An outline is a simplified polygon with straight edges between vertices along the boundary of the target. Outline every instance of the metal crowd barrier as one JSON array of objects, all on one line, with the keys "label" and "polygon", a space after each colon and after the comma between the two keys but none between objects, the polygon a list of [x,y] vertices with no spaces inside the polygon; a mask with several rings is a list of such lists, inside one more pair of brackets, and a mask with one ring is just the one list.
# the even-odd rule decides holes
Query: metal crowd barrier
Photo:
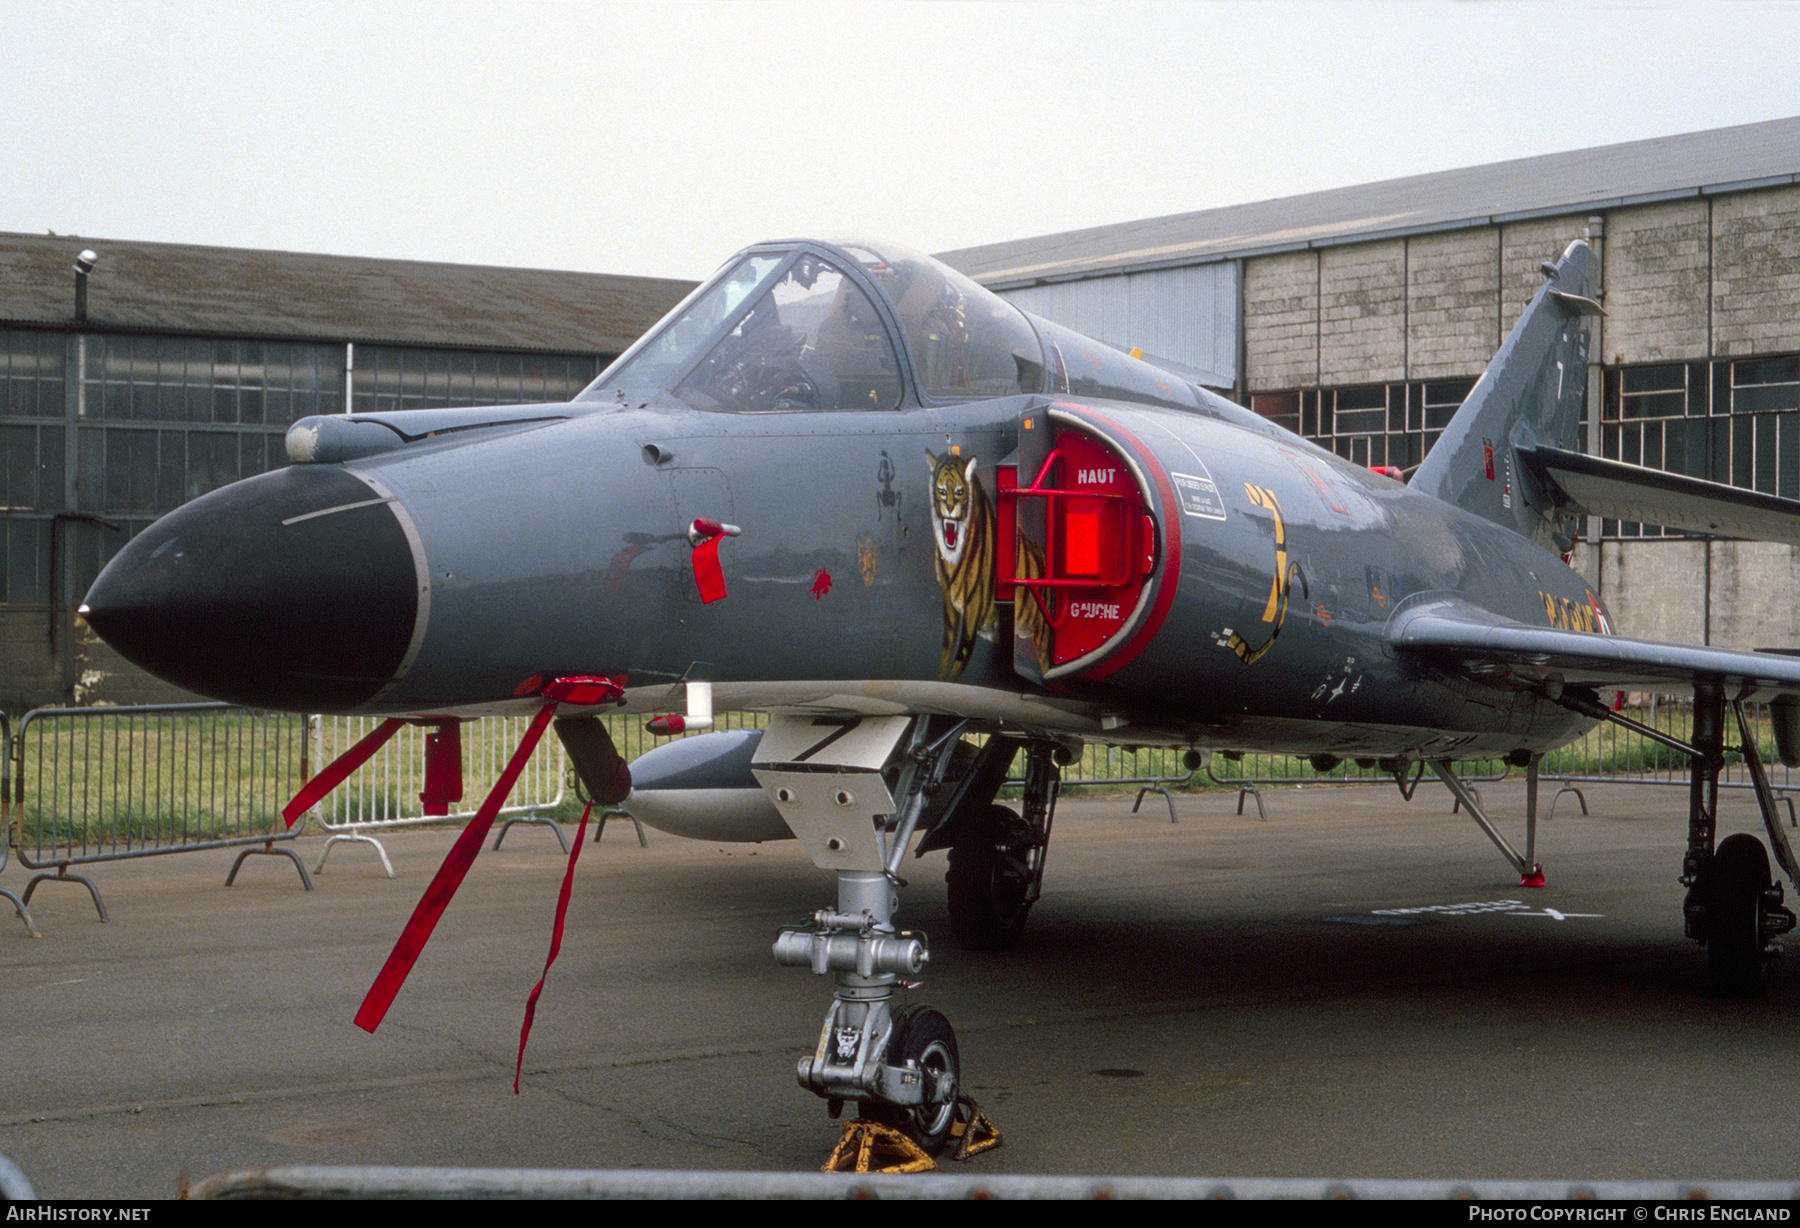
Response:
[{"label": "metal crowd barrier", "polygon": [[[1556,788],[1543,817],[1553,818],[1556,803],[1566,794],[1575,794],[1585,815],[1588,809],[1582,785],[1630,783],[1687,787],[1690,777],[1687,756],[1639,733],[1604,722],[1572,744],[1547,753],[1540,764],[1540,785]],[[1363,767],[1348,760],[1325,772],[1313,770],[1305,757],[1248,753],[1231,759],[1215,756],[1205,770],[1213,784],[1238,790],[1238,814],[1242,814],[1246,800],[1255,799],[1261,816],[1266,817],[1260,789],[1268,786],[1326,784],[1392,784],[1392,776],[1377,767]],[[1626,715],[1685,741],[1692,735],[1692,695],[1633,694],[1620,704]],[[1793,793],[1800,792],[1800,781],[1776,760],[1766,704],[1746,706],[1746,714],[1778,801],[1787,807],[1791,826],[1797,821]],[[1727,762],[1720,775],[1720,788],[1754,788],[1741,756],[1733,749],[1737,740],[1735,722],[1727,720]],[[1493,783],[1507,778],[1512,772],[1503,762],[1459,764],[1471,774],[1458,776],[1466,783]]]},{"label": "metal crowd barrier", "polygon": [[[0,712],[0,871],[4,871],[14,839],[13,824],[13,765],[12,744],[9,719],[4,712]],[[10,902],[31,935],[37,938],[41,935],[22,898],[10,889],[0,888],[0,897]],[[0,1178],[4,1178],[4,1171],[0,1169]],[[0,1163],[4,1163],[4,1157],[0,1157]]]},{"label": "metal crowd barrier", "polygon": [[[1186,784],[1200,768],[1186,763],[1187,749],[1175,747],[1134,747],[1087,745],[1078,759],[1060,769],[1059,789],[1084,786],[1139,786],[1131,813],[1137,813],[1147,795],[1154,793],[1165,799],[1171,824],[1178,821],[1170,788]],[[1007,785],[1023,785],[1022,779],[1012,779]]]},{"label": "metal crowd barrier", "polygon": [[[279,811],[311,774],[373,729],[374,720],[265,714],[213,704],[38,709],[26,714],[15,731],[0,712],[0,799],[7,802],[8,841],[24,867],[37,872],[21,896],[0,888],[27,926],[35,930],[26,907],[38,883],[53,878],[86,884],[103,919],[106,911],[93,884],[70,867],[128,857],[236,846],[288,855],[310,888],[298,856],[275,846],[299,834],[283,827]],[[335,841],[353,839],[375,845],[390,876],[393,868],[371,831],[428,822],[467,820],[515,748],[526,727],[525,718],[491,718],[461,727],[469,794],[456,814],[428,816],[418,795],[423,788],[425,727],[409,725],[309,814]],[[1686,757],[1632,731],[1603,723],[1578,742],[1544,757],[1539,779],[1558,788],[1545,817],[1564,793],[1574,792],[1587,810],[1582,785],[1616,783],[1687,785]],[[1063,787],[1140,785],[1137,802],[1192,778],[1178,748],[1090,747],[1062,772]],[[1239,789],[1239,807],[1270,785],[1388,783],[1387,774],[1347,762],[1322,774],[1296,756],[1247,755],[1235,760],[1214,759],[1205,772],[1215,784]],[[532,758],[501,813],[509,822],[547,822],[563,841],[556,819],[571,817],[576,803],[561,747],[547,737]],[[1636,719],[1685,740],[1692,730],[1691,698],[1633,695],[1628,709]],[[621,753],[630,761],[660,742],[639,716],[606,718]],[[1793,775],[1774,762],[1765,708],[1752,709],[1753,728],[1779,795],[1794,820]],[[1740,760],[1734,755],[1721,776],[1721,787],[1751,788]],[[719,728],[756,727],[767,719],[756,713],[725,713]],[[1499,780],[1507,773],[1495,763],[1496,774],[1470,776],[1475,781]]]},{"label": "metal crowd barrier", "polygon": [[[1585,815],[1588,809],[1582,785],[1621,783],[1688,787],[1690,777],[1688,757],[1637,732],[1605,722],[1576,742],[1546,755],[1540,769],[1540,783],[1557,787],[1545,814],[1553,818],[1556,803],[1566,794],[1575,794]],[[1620,706],[1625,715],[1684,741],[1691,739],[1693,703],[1691,695],[1632,694]],[[1777,760],[1766,704],[1746,705],[1746,714],[1765,770],[1778,802],[1787,806],[1791,826],[1796,820],[1793,792],[1800,791],[1800,782]],[[1719,788],[1753,789],[1754,785],[1736,747],[1739,737],[1735,720],[1726,713],[1726,762],[1719,775]]]},{"label": "metal crowd barrier", "polygon": [[[1308,757],[1284,754],[1247,753],[1230,757],[1215,754],[1205,768],[1206,777],[1215,785],[1238,790],[1237,813],[1242,816],[1246,800],[1255,800],[1260,818],[1267,819],[1263,787],[1323,785],[1394,785],[1394,775],[1374,764],[1366,766],[1348,759],[1323,772],[1312,767]],[[1495,783],[1509,778],[1512,769],[1503,762],[1474,761],[1460,766],[1469,772],[1457,777],[1479,798],[1478,784]],[[1423,778],[1422,765],[1414,763],[1414,770]],[[1219,765],[1222,761],[1229,765],[1222,774]],[[1461,807],[1460,799],[1453,804],[1453,812]]]},{"label": "metal crowd barrier", "polygon": [[299,834],[284,827],[279,810],[308,776],[304,717],[248,711],[217,703],[110,707],[34,709],[26,714],[8,745],[12,782],[12,837],[22,865],[36,872],[24,890],[24,905],[43,881],[77,882],[87,887],[102,921],[108,916],[95,884],[71,866],[196,850],[242,848],[225,881],[230,886],[247,855],[269,853],[289,857],[310,890],[304,867],[292,850],[276,847]]},{"label": "metal crowd barrier", "polygon": [[[427,814],[420,796],[424,788],[426,726],[408,724],[306,815],[330,834],[314,866],[315,873],[322,872],[331,849],[339,843],[368,844],[375,849],[389,878],[395,877],[392,864],[379,840],[368,833],[430,823],[465,822],[474,817],[491,784],[499,777],[529,727],[530,717],[490,717],[464,723],[460,728],[465,797],[445,815]],[[494,841],[497,849],[514,823],[548,825],[567,852],[567,843],[556,821],[567,797],[568,767],[560,744],[553,735],[542,738],[498,814],[505,820]],[[316,716],[308,718],[313,762],[325,766],[380,725],[380,718]]]}]

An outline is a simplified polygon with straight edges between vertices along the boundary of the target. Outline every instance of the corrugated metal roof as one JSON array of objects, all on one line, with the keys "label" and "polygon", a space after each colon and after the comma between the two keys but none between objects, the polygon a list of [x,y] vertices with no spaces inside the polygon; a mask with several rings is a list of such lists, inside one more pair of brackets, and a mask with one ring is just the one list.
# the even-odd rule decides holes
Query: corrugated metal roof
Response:
[{"label": "corrugated metal roof", "polygon": [[1789,118],[1681,135],[1520,159],[1230,207],[1162,217],[940,253],[941,259],[987,285],[1002,286],[1236,257],[1294,248],[1365,240],[1383,235],[1457,228],[1540,215],[1567,214],[1662,199],[1800,182],[1800,118]]},{"label": "corrugated metal roof", "polygon": [[88,319],[94,326],[188,333],[476,348],[615,353],[625,348],[691,289],[694,283],[678,280],[0,232],[0,319],[16,324],[66,326],[74,320],[74,257],[86,247],[100,255],[89,285]]}]

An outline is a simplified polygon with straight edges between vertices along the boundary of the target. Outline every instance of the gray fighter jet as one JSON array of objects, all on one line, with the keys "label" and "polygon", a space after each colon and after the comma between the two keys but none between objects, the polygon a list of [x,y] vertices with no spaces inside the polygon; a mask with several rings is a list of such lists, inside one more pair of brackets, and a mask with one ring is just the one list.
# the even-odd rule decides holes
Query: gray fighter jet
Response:
[{"label": "gray fighter jet", "polygon": [[[1792,918],[1757,838],[1714,839],[1717,782],[1730,718],[1735,717],[1780,863],[1794,872],[1741,705],[1770,697],[1781,758],[1800,761],[1800,659],[1623,639],[1595,593],[1561,559],[1582,511],[1727,535],[1800,541],[1800,505],[1579,455],[1594,257],[1580,241],[1544,268],[1545,284],[1410,483],[1363,470],[1178,377],[1019,310],[934,260],[884,244],[790,241],[753,246],[727,264],[570,403],[307,418],[288,433],[289,467],[212,492],[163,518],[122,549],[93,585],[83,614],[127,658],[184,688],[249,706],[433,721],[444,735],[478,713],[538,712],[529,743],[552,719],[592,796],[621,800],[631,778],[596,714],[654,713],[665,731],[706,728],[716,710],[766,711],[768,730],[688,738],[641,759],[633,807],[678,831],[711,839],[797,837],[838,883],[838,901],[777,938],[777,959],[836,975],[838,990],[800,1081],[834,1105],[853,1100],[939,1147],[956,1124],[959,1066],[953,1029],[937,1010],[895,1007],[895,984],[925,965],[926,938],[894,927],[898,877],[907,853],[947,847],[952,924],[963,944],[992,950],[1015,942],[1039,893],[1061,762],[1082,742],[1285,753],[1379,761],[1407,793],[1428,765],[1455,790],[1454,760],[1499,756],[1521,765],[1613,715],[1598,688],[1691,686],[1693,777],[1685,918],[1724,993],[1753,992]],[[454,737],[439,737],[426,794],[457,789]],[[359,1022],[372,1028],[411,961],[399,950]],[[1017,810],[994,799],[1013,772],[1025,781]],[[315,781],[313,796],[350,770],[356,751]]]}]

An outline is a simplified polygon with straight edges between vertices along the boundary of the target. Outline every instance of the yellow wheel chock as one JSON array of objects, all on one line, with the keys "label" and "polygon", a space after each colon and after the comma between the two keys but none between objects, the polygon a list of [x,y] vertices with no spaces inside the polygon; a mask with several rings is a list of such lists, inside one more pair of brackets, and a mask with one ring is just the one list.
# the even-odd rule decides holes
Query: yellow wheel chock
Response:
[{"label": "yellow wheel chock", "polygon": [[951,1157],[957,1160],[966,1160],[1001,1145],[1003,1138],[972,1097],[960,1092],[957,1099],[957,1119],[951,1129],[950,1137],[955,1149]]},{"label": "yellow wheel chock", "polygon": [[[932,1171],[936,1166],[932,1158],[903,1130],[877,1122],[859,1119],[845,1124],[843,1135],[821,1171],[849,1173],[906,1173]],[[966,1160],[1001,1145],[1002,1137],[970,1095],[958,1094],[956,1120],[950,1130],[951,1159]]]},{"label": "yellow wheel chock", "polygon": [[905,1173],[931,1171],[936,1167],[934,1161],[902,1130],[873,1121],[855,1120],[845,1124],[843,1135],[822,1170],[826,1172],[857,1173]]}]

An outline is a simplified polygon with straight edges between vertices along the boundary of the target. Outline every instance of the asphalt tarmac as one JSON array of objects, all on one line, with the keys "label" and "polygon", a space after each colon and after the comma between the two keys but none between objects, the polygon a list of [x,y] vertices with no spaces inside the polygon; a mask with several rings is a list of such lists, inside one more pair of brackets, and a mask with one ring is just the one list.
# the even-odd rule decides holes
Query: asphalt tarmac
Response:
[{"label": "asphalt tarmac", "polygon": [[[1436,783],[1406,803],[1388,786],[1271,790],[1266,820],[1236,814],[1232,792],[1178,795],[1175,825],[1158,799],[1069,799],[1059,808],[1045,892],[1019,949],[994,956],[961,952],[944,916],[941,853],[913,862],[900,920],[933,936],[933,962],[911,1000],[942,1008],[957,1028],[966,1083],[1004,1135],[1004,1146],[960,1166],[990,1173],[1475,1180],[1784,1180],[1796,1175],[1791,1137],[1800,1080],[1790,1049],[1800,954],[1777,966],[1764,997],[1728,1002],[1707,993],[1703,951],[1681,937],[1679,867],[1685,834],[1683,789],[1610,785],[1589,789],[1590,817],[1566,796],[1538,835],[1548,886],[1522,890],[1500,856]],[[309,894],[286,861],[256,858],[225,888],[229,856],[211,851],[91,867],[112,917],[102,924],[81,887],[48,883],[31,900],[42,938],[0,912],[0,1008],[8,1056],[0,1065],[0,1147],[43,1198],[171,1198],[191,1179],[260,1164],[813,1171],[838,1137],[821,1103],[794,1083],[794,1061],[813,1046],[831,982],[771,960],[775,930],[834,900],[834,885],[790,843],[714,847],[653,833],[643,850],[625,823],[582,851],[563,949],[540,1003],[519,1095],[510,1088],[524,1001],[542,968],[564,858],[547,830],[515,829],[499,852],[484,851],[378,1034],[364,1034],[351,1017],[454,834],[439,830],[385,834],[399,877],[388,880],[372,850],[338,847]],[[1485,785],[1484,798],[1516,840],[1522,831],[1523,784]],[[1750,795],[1726,793],[1720,834],[1758,827]],[[0,885],[22,892],[27,874],[13,862]],[[311,866],[323,842],[310,834],[298,845]]]}]

